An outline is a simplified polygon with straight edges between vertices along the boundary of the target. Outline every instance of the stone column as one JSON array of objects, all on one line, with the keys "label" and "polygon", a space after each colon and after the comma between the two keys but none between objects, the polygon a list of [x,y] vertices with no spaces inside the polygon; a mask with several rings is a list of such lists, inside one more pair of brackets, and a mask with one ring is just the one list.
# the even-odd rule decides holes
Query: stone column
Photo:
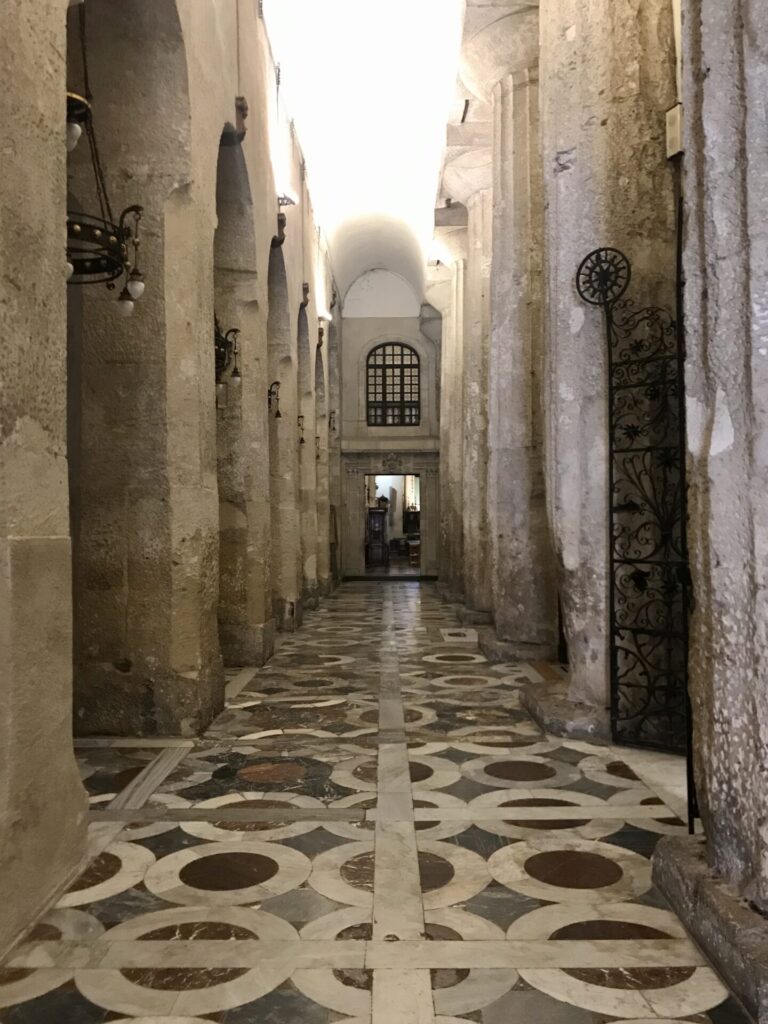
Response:
[{"label": "stone column", "polygon": [[463,536],[462,512],[463,500],[463,347],[464,301],[467,236],[467,210],[462,204],[456,203],[435,210],[435,237],[442,249],[441,260],[446,266],[432,270],[433,281],[428,293],[431,302],[440,309],[442,317],[440,406],[440,459],[439,482],[440,506],[439,568],[439,589],[445,601],[463,602],[463,573],[462,558]]},{"label": "stone column", "polygon": [[261,665],[271,656],[274,645],[274,627],[269,570],[269,491],[263,484],[269,477],[268,419],[266,395],[269,384],[266,363],[266,325],[257,300],[258,282],[253,206],[242,144],[220,146],[217,187],[218,224],[214,244],[214,273],[215,307],[222,329],[239,328],[238,361],[241,378],[231,377],[231,365],[217,388],[217,428],[219,515],[219,583],[218,622],[220,643],[225,663],[232,665]]},{"label": "stone column", "polygon": [[461,321],[456,321],[456,330],[461,336],[461,389],[462,423],[460,457],[461,473],[461,504],[456,510],[456,520],[461,522],[461,587],[468,621],[489,621],[491,600],[487,506],[487,382],[490,316],[491,202],[491,153],[488,134],[481,122],[449,128],[449,143],[443,174],[443,190],[447,197],[464,205],[467,211],[466,262],[463,272],[463,298],[456,304],[457,314],[461,306]]},{"label": "stone column", "polygon": [[489,420],[489,505],[494,622],[499,639],[513,644],[517,656],[552,657],[555,653],[557,633],[557,602],[554,555],[546,512],[543,466],[543,414],[541,394],[543,372],[541,242],[543,223],[538,102],[538,68],[534,67],[505,76],[494,88],[494,205],[491,344],[489,368],[490,411]]},{"label": "stone column", "polygon": [[316,424],[315,446],[317,487],[316,492],[317,538],[317,575],[318,591],[320,596],[327,596],[332,589],[331,581],[329,527],[330,515],[330,473],[328,411],[327,405],[328,397],[327,376],[324,357],[327,352],[325,341],[328,329],[326,325],[322,336],[323,346],[317,349],[315,368]]},{"label": "stone column", "polygon": [[764,100],[768,91],[768,19],[759,0],[700,0],[687,6],[684,24],[684,157],[686,210],[685,273],[686,376],[689,489],[689,543],[695,603],[691,625],[690,691],[693,708],[697,792],[707,840],[664,839],[656,858],[656,878],[684,922],[758,1021],[768,1021],[768,924],[768,607],[768,117]]},{"label": "stone column", "polygon": [[475,191],[467,200],[468,220],[468,253],[465,277],[463,337],[463,404],[462,557],[465,603],[469,620],[484,621],[490,616],[491,594],[489,571],[488,498],[487,490],[488,446],[487,386],[489,343],[490,286],[491,196],[490,187]]},{"label": "stone column", "polygon": [[607,377],[604,329],[600,311],[584,306],[575,289],[574,278],[581,259],[597,246],[614,246],[626,252],[634,267],[632,294],[639,304],[675,305],[675,195],[673,173],[666,160],[665,112],[676,100],[672,10],[669,0],[543,0],[540,11],[541,126],[545,208],[546,468],[549,513],[559,568],[559,584],[570,657],[571,699],[602,709],[608,704],[609,684],[608,590]]},{"label": "stone column", "polygon": [[4,146],[0,226],[0,323],[3,338],[2,393],[0,412],[0,780],[0,951],[4,951],[75,874],[86,849],[87,803],[74,761],[71,733],[72,687],[71,559],[68,516],[66,442],[66,292],[63,238],[66,190],[63,99],[65,91],[65,2],[43,0],[35,6],[12,4],[4,12],[0,59],[6,78],[0,97],[0,118],[8,145]]},{"label": "stone column", "polygon": [[490,99],[493,111],[493,258],[491,276],[491,328],[488,383],[490,573],[497,638],[510,644],[504,651],[515,656],[548,657],[555,654],[557,611],[554,559],[546,512],[543,472],[542,345],[542,254],[543,204],[539,140],[538,11],[500,7],[470,10],[462,64],[463,78],[483,102]]},{"label": "stone column", "polygon": [[[130,202],[144,204],[142,260],[147,290],[130,318],[119,317],[112,292],[92,284],[84,289],[79,408],[71,413],[81,418],[80,517],[75,539],[76,660],[75,719],[80,732],[119,735],[190,735],[202,730],[223,707],[223,675],[217,632],[218,562],[218,512],[213,344],[213,239],[215,223],[215,178],[193,162],[186,53],[175,3],[164,0],[150,6],[131,0],[116,7],[107,0],[88,0],[87,34],[94,117],[115,215]],[[95,203],[85,145],[73,153],[74,189],[81,202]],[[78,83],[76,27],[70,38],[71,76]],[[126,103],[125,81],[133,83]]]},{"label": "stone column", "polygon": [[340,541],[342,490],[341,437],[342,408],[341,403],[341,378],[340,338],[342,320],[340,316],[335,316],[333,322],[328,325],[328,352],[327,359],[328,381],[328,463],[329,485],[329,549],[331,582],[334,587],[339,581],[341,565],[341,550]]}]

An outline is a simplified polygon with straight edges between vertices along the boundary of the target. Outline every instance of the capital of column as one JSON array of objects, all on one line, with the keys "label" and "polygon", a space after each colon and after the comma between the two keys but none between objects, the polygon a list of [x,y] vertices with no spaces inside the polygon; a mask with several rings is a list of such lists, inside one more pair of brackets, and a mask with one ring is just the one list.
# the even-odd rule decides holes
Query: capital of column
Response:
[{"label": "capital of column", "polygon": [[465,36],[461,53],[461,77],[468,88],[478,99],[489,103],[495,85],[506,76],[524,73],[537,65],[539,48],[539,8],[529,0],[508,0],[504,7],[482,5],[469,1],[465,25]]}]

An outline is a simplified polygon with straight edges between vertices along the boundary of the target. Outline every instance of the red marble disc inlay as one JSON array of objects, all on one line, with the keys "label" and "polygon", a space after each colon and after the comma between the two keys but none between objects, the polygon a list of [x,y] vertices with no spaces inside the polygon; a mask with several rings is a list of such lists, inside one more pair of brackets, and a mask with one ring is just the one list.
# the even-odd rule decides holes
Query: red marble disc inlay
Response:
[{"label": "red marble disc inlay", "polygon": [[563,888],[578,889],[599,889],[615,884],[624,876],[620,864],[594,853],[575,850],[557,850],[533,855],[525,861],[525,870],[531,877],[543,883]]},{"label": "red marble disc inlay", "polygon": [[427,765],[417,762],[411,762],[409,768],[411,782],[421,782],[431,777],[434,773],[433,769]]},{"label": "red marble disc inlay", "polygon": [[556,775],[556,769],[548,765],[534,762],[509,760],[488,764],[484,770],[487,775],[507,781],[539,781],[551,778]]},{"label": "red marble disc inlay", "polygon": [[[334,969],[333,974],[343,985],[361,990],[372,991],[373,974],[371,970],[347,968],[345,969]],[[372,939],[372,925],[368,922],[343,928],[335,937],[336,940],[361,940],[368,941]]]},{"label": "red marble disc inlay", "polygon": [[[667,988],[686,981],[693,975],[695,968],[617,968],[595,969],[565,969],[566,974],[585,983],[603,987],[627,990],[656,989]],[[660,930],[644,924],[627,921],[610,921],[597,919],[578,922],[562,927],[551,935],[549,939],[576,940],[603,940],[616,941],[658,939],[669,939],[670,935]]]},{"label": "red marble disc inlay", "polygon": [[[121,974],[132,983],[145,988],[162,991],[180,991],[210,988],[233,981],[247,973],[247,969],[237,968],[170,968],[150,969],[122,969]],[[152,930],[139,938],[145,941],[202,940],[258,940],[258,935],[244,928],[224,922],[202,921],[174,924]]]},{"label": "red marble disc inlay", "polygon": [[272,761],[253,764],[247,764],[237,772],[237,778],[243,781],[254,783],[286,783],[302,781],[306,777],[307,769],[303,764],[284,759],[276,759]]},{"label": "red marble disc inlay", "polygon": [[206,891],[227,891],[247,888],[264,883],[276,875],[280,869],[278,863],[271,858],[245,851],[216,853],[196,859],[186,864],[179,872],[179,877],[186,886]]},{"label": "red marble disc inlay", "polygon": [[373,892],[374,882],[374,856],[373,851],[356,856],[342,864],[340,868],[340,874],[343,880],[355,888],[364,891]]},{"label": "red marble disc inlay", "polygon": [[[430,972],[433,990],[450,988],[454,987],[466,979],[471,972],[467,969],[432,969]],[[428,940],[439,941],[462,941],[462,936],[456,931],[443,925],[429,923],[425,925],[425,936]]]},{"label": "red marble disc inlay", "polygon": [[70,888],[68,892],[78,892],[98,885],[117,875],[122,865],[120,858],[112,853],[104,852],[92,862]]},{"label": "red marble disc inlay", "polygon": [[419,872],[422,892],[431,892],[444,887],[454,878],[455,872],[454,866],[448,861],[443,858],[428,852],[420,851],[418,855]]},{"label": "red marble disc inlay", "polygon": [[[504,819],[506,824],[518,827],[548,830],[573,828],[588,824],[590,819],[578,820],[555,819],[521,820]],[[569,801],[553,799],[525,798],[516,800],[510,800],[500,805],[503,807],[574,807]]]},{"label": "red marble disc inlay", "polygon": [[353,776],[363,781],[370,783],[376,783],[378,778],[377,769],[377,764],[375,760],[370,760],[354,768],[352,772]]}]

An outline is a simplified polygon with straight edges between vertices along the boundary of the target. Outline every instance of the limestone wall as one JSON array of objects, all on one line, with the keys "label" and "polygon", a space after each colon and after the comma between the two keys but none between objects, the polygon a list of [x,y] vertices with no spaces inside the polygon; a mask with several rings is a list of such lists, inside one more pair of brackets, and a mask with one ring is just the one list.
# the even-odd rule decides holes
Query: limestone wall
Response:
[{"label": "limestone wall", "polygon": [[15,4],[5,9],[0,54],[6,85],[0,92],[0,120],[7,143],[3,149],[2,199],[0,203],[0,328],[4,342],[0,377],[0,761],[0,951],[4,950],[76,872],[85,849],[86,800],[72,753],[71,562],[68,515],[66,429],[66,286],[63,234],[66,194],[66,167],[62,115],[65,86],[65,0],[44,0],[35,6]]},{"label": "limestone wall", "polygon": [[692,622],[690,675],[698,790],[710,859],[721,876],[765,912],[768,908],[768,766],[768,731],[766,566],[768,562],[767,396],[768,392],[768,124],[765,101],[768,90],[768,22],[763,4],[750,0],[700,0],[685,7],[684,52],[686,242],[685,255],[686,373],[691,564],[695,602]]},{"label": "limestone wall", "polygon": [[559,585],[569,649],[572,698],[600,707],[607,705],[609,681],[607,618],[608,576],[608,466],[606,344],[600,310],[583,305],[573,283],[582,258],[599,246],[614,246],[627,253],[634,267],[633,299],[675,308],[675,181],[666,157],[665,112],[675,101],[674,35],[670,0],[600,0],[586,5],[576,0],[543,0],[540,11],[541,154],[544,184],[546,481],[550,519],[558,563]]}]

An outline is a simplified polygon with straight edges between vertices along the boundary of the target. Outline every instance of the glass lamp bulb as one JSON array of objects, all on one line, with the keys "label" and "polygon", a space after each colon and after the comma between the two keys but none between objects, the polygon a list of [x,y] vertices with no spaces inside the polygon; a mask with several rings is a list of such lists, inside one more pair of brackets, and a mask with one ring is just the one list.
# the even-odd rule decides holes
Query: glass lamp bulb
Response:
[{"label": "glass lamp bulb", "polygon": [[118,299],[117,304],[120,315],[126,317],[131,315],[134,309],[134,302],[128,290],[124,287]]},{"label": "glass lamp bulb", "polygon": [[76,146],[82,134],[82,127],[76,122],[72,121],[68,121],[66,125],[66,148],[68,152],[71,152]]},{"label": "glass lamp bulb", "polygon": [[74,271],[74,265],[68,260],[66,264],[66,280],[69,281],[73,275]]},{"label": "glass lamp bulb", "polygon": [[127,289],[131,297],[135,300],[137,300],[141,298],[145,290],[145,284],[140,276],[133,277],[132,275],[127,284]]}]

